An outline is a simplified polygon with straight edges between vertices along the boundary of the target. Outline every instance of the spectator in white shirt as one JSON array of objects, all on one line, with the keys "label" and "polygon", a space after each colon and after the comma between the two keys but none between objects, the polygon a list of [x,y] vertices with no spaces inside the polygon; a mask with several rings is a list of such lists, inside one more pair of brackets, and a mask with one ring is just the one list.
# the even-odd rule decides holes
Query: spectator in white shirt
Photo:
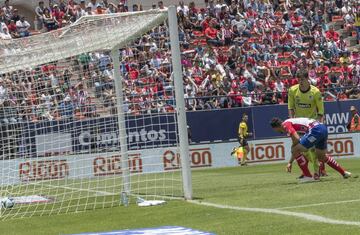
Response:
[{"label": "spectator in white shirt", "polygon": [[12,37],[10,33],[9,32],[7,27],[3,27],[2,30],[2,32],[0,32],[0,39],[9,40],[7,39],[12,39]]},{"label": "spectator in white shirt", "polygon": [[349,6],[349,5],[347,1],[346,2],[345,0],[344,5],[341,9],[343,15],[345,15],[353,9]]},{"label": "spectator in white shirt", "polygon": [[96,0],[92,0],[88,3],[87,7],[90,7],[92,9],[90,10],[94,12],[96,10],[97,6]]},{"label": "spectator in white shirt", "polygon": [[85,10],[83,9],[79,6],[77,6],[76,9],[75,15],[75,19],[77,20],[83,16],[87,15],[86,14]]},{"label": "spectator in white shirt", "polygon": [[180,1],[179,4],[179,6],[177,8],[177,12],[182,11],[186,17],[187,15],[188,17],[189,10],[188,6],[184,5],[184,1]]},{"label": "spectator in white shirt", "polygon": [[16,24],[17,30],[20,36],[21,37],[25,37],[30,36],[29,27],[30,29],[30,24],[26,21],[24,16],[22,16],[19,21],[16,22]]},{"label": "spectator in white shirt", "polygon": [[284,84],[279,77],[276,78],[275,87],[275,92],[280,93],[284,91]]}]

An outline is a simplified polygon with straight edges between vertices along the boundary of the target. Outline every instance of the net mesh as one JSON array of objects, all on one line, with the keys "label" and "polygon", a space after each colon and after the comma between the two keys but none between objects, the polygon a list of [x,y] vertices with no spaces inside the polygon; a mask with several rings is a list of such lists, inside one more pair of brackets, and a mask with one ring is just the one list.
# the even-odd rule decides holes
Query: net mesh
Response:
[{"label": "net mesh", "polygon": [[[26,38],[0,42],[0,51],[6,55],[0,58],[0,115],[1,141],[0,146],[1,160],[1,186],[0,197],[3,202],[8,197],[15,199],[15,205],[12,209],[2,207],[0,219],[67,213],[115,206],[120,204],[120,195],[123,189],[123,179],[122,158],[120,154],[119,133],[117,112],[125,114],[130,180],[130,203],[135,197],[154,198],[179,197],[183,196],[178,149],[177,124],[171,61],[168,27],[165,21],[167,13],[163,11],[149,11],[145,12],[83,17],[71,26],[55,31]],[[117,107],[114,80],[122,79],[124,106]],[[120,68],[114,68],[110,51],[114,47],[119,48]],[[121,78],[114,77],[114,69],[119,69]]]}]

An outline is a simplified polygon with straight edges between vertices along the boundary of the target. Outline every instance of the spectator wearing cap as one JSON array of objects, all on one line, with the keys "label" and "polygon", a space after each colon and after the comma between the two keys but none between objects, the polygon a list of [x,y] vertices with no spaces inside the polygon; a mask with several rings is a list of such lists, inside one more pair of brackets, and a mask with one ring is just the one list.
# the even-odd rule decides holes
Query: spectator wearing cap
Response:
[{"label": "spectator wearing cap", "polygon": [[351,117],[350,121],[347,126],[349,132],[355,132],[360,131],[360,116],[355,106],[351,106],[350,109]]},{"label": "spectator wearing cap", "polygon": [[12,17],[11,15],[11,20],[15,20],[13,21],[15,22],[19,21],[21,17],[18,13],[18,9],[14,9],[13,12]]},{"label": "spectator wearing cap", "polygon": [[85,15],[93,15],[94,12],[93,12],[91,7],[89,6],[87,6],[85,10]]},{"label": "spectator wearing cap", "polygon": [[30,36],[30,34],[29,29],[31,25],[26,21],[24,16],[22,16],[19,21],[16,22],[17,31],[20,37],[25,37]]},{"label": "spectator wearing cap", "polygon": [[74,107],[70,96],[66,96],[62,102],[60,103],[59,108],[61,116],[65,118],[72,118],[73,116],[74,111]]},{"label": "spectator wearing cap", "polygon": [[54,4],[53,7],[52,15],[57,23],[58,27],[61,28],[64,21],[65,14],[60,8],[58,4]]}]

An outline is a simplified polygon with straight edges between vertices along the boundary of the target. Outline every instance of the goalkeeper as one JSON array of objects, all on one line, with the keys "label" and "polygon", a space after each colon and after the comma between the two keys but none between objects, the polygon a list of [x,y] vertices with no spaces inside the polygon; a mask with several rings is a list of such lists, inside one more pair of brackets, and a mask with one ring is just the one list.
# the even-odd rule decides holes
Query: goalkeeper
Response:
[{"label": "goalkeeper", "polygon": [[235,152],[238,158],[241,158],[241,166],[246,166],[247,154],[248,154],[250,150],[248,142],[247,142],[246,138],[251,136],[253,134],[248,132],[248,127],[247,123],[248,119],[248,116],[245,112],[242,117],[242,120],[239,125],[238,132],[238,137],[240,146],[233,149],[231,154],[232,156]]},{"label": "goalkeeper", "polygon": [[[288,106],[289,114],[290,118],[298,118],[302,117],[315,119],[323,124],[324,114],[324,105],[321,93],[317,87],[311,85],[308,76],[308,72],[301,72],[297,74],[299,84],[291,86],[288,92]],[[308,171],[308,163],[310,160],[313,164],[315,173],[314,175],[315,178],[319,176],[318,174],[325,176],[326,174],[324,163],[320,161],[320,169],[313,149],[311,149],[304,153],[303,152],[304,158],[301,154],[296,160],[299,166],[304,172],[303,168]],[[305,175],[303,174],[300,178],[301,178]]]}]

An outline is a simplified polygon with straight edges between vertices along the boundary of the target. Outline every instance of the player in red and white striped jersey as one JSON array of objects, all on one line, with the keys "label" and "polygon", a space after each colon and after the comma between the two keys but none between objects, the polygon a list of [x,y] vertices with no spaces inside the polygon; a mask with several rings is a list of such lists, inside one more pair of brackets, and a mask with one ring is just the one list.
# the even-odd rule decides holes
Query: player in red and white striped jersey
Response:
[{"label": "player in red and white striped jersey", "polygon": [[[292,155],[287,167],[288,172],[291,172],[292,164],[295,158],[299,156],[302,153],[315,146],[315,150],[317,159],[325,162],[331,167],[337,171],[345,178],[351,177],[351,173],[346,171],[331,157],[326,154],[327,142],[328,134],[326,125],[323,124],[313,119],[307,118],[294,118],[288,119],[284,121],[278,118],[272,118],[271,125],[274,130],[281,133],[285,133],[291,137],[293,144],[291,149]],[[300,139],[299,133],[305,133]]]}]

